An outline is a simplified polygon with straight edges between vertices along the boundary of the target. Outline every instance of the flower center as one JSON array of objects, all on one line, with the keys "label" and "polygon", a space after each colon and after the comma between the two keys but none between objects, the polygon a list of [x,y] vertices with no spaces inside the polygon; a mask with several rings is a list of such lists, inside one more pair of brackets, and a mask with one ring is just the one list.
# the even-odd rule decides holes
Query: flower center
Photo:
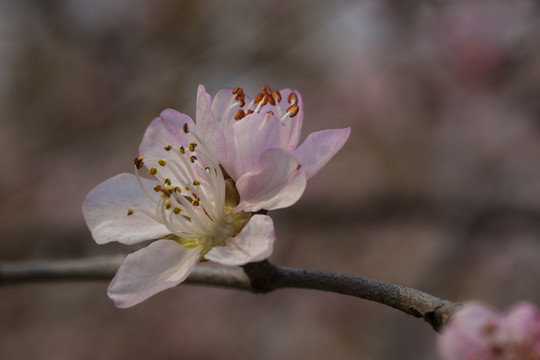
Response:
[{"label": "flower center", "polygon": [[[195,134],[191,134],[194,141],[174,149],[172,145],[165,145],[162,158],[155,159],[138,157],[134,159],[135,173],[142,190],[155,205],[154,212],[147,209],[129,209],[127,216],[137,212],[141,212],[166,226],[172,234],[169,238],[176,241],[187,248],[201,247],[203,257],[213,246],[226,246],[226,239],[235,234],[234,224],[238,215],[233,212],[234,206],[228,206],[226,199],[227,186],[222,172],[219,166]],[[145,189],[139,174],[146,162],[149,173],[158,183],[153,189],[154,193]],[[183,130],[187,135],[189,131],[186,123]]]}]

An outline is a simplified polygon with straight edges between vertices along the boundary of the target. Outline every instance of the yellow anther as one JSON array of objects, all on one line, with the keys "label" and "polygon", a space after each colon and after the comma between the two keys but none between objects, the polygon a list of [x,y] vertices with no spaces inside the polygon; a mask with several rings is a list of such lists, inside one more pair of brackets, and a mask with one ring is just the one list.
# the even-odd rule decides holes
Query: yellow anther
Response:
[{"label": "yellow anther", "polygon": [[127,216],[133,215],[134,211],[133,209],[128,209],[127,215],[129,215]]},{"label": "yellow anther", "polygon": [[170,209],[171,207],[171,203],[168,201],[165,202],[165,207],[166,209]]},{"label": "yellow anther", "polygon": [[159,196],[162,198],[164,198],[166,194],[164,193],[163,193]]},{"label": "yellow anther", "polygon": [[161,185],[158,185],[153,188],[153,189],[155,192],[159,192],[161,189]]},{"label": "yellow anther", "polygon": [[181,193],[181,189],[178,185],[177,187],[176,185],[175,190],[177,193]]},{"label": "yellow anther", "polygon": [[157,173],[157,169],[152,167],[149,171],[151,175],[156,175]]},{"label": "yellow anther", "polygon": [[193,142],[189,144],[189,151],[192,152],[194,151],[197,145],[195,142]]},{"label": "yellow anther", "polygon": [[170,185],[171,185],[171,181],[170,178],[165,178],[164,181],[165,184]]},{"label": "yellow anther", "polygon": [[197,186],[201,184],[199,180],[194,180],[193,183],[193,185]]},{"label": "yellow anther", "polygon": [[195,206],[199,206],[199,199],[195,199],[192,201],[192,205]]},{"label": "yellow anther", "polygon": [[181,154],[185,154],[185,150],[183,146],[180,146],[179,150]]},{"label": "yellow anther", "polygon": [[164,166],[166,165],[166,161],[164,160],[160,160],[159,159],[158,164],[163,167]]},{"label": "yellow anther", "polygon": [[163,148],[167,151],[170,151],[172,148],[172,146],[170,145],[168,145],[165,147]]},{"label": "yellow anther", "polygon": [[187,134],[189,132],[189,128],[187,123],[186,122],[183,126],[183,131]]},{"label": "yellow anther", "polygon": [[205,168],[205,171],[210,171],[210,167],[209,166],[205,166],[204,170]]},{"label": "yellow anther", "polygon": [[175,214],[179,214],[181,212],[181,208],[177,207],[176,206],[173,210],[173,211]]},{"label": "yellow anther", "polygon": [[143,167],[144,163],[143,158],[141,157],[137,157],[134,159],[134,163],[137,169],[141,169]]},{"label": "yellow anther", "polygon": [[168,186],[167,189],[167,191],[171,192],[176,190],[177,187],[173,186]]},{"label": "yellow anther", "polygon": [[193,155],[193,156],[190,157],[190,162],[193,163],[197,160],[197,157]]}]

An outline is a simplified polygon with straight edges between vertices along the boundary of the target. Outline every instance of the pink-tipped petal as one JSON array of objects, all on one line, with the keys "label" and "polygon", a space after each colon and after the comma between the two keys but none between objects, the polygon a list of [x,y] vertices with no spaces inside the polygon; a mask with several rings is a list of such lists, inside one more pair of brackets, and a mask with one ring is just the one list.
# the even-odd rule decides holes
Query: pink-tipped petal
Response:
[{"label": "pink-tipped petal", "polygon": [[219,263],[219,264],[232,266],[237,265],[243,265],[250,262],[260,261],[265,259],[271,255],[275,238],[273,223],[270,217],[265,215],[253,215],[245,227],[235,237],[228,239],[226,246],[215,247],[204,256],[209,260]]},{"label": "pink-tipped petal", "polygon": [[343,129],[332,129],[315,132],[309,135],[303,143],[298,148],[295,153],[298,160],[302,165],[308,179],[314,176],[343,146],[349,137],[350,133],[350,128],[345,128]]},{"label": "pink-tipped petal", "polygon": [[[99,244],[103,244],[116,241],[130,245],[143,241],[158,238],[170,234],[169,230],[162,224],[140,212],[136,211],[131,215],[127,215],[129,209],[144,209],[152,213],[156,206],[142,191],[134,175],[123,173],[109,179],[98,185],[87,195],[82,208],[83,216],[90,230],[95,241]],[[149,193],[153,193],[152,188],[158,183],[152,180],[140,179]]]},{"label": "pink-tipped petal", "polygon": [[227,166],[227,151],[225,138],[223,132],[216,119],[211,109],[211,97],[207,93],[203,85],[199,85],[197,98],[196,117],[196,134],[202,141],[212,156],[216,158],[223,166]]},{"label": "pink-tipped petal", "polygon": [[200,259],[200,249],[187,249],[172,240],[159,240],[127,256],[108,288],[108,295],[120,309],[133,306],[145,300],[155,294],[178,284],[185,280]]},{"label": "pink-tipped petal", "polygon": [[159,117],[153,120],[146,130],[139,148],[139,155],[146,159],[158,159],[167,154],[165,147],[169,145],[175,150],[178,150],[179,146],[186,146],[194,140],[193,135],[184,133],[184,125],[187,124],[189,131],[195,130],[195,125],[192,119],[188,116],[172,109],[167,109],[161,112]]},{"label": "pink-tipped petal", "polygon": [[237,208],[239,210],[253,212],[261,209],[272,210],[290,206],[296,202],[304,192],[306,184],[306,177],[298,162],[291,153],[281,149],[269,149],[261,155],[254,169],[238,179],[236,186],[239,193],[241,201]]},{"label": "pink-tipped petal", "polygon": [[230,174],[236,180],[248,172],[254,169],[258,162],[259,158],[264,151],[273,148],[285,148],[288,138],[287,128],[285,124],[275,117],[264,114],[251,114],[236,122],[232,127],[230,139],[228,139],[228,152],[231,162],[232,168]]}]

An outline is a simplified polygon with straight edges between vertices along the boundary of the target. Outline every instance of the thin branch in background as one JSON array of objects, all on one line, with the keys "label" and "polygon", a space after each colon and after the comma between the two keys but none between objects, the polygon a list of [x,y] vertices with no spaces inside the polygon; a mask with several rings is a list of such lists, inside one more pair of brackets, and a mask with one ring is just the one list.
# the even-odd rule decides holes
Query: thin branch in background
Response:
[{"label": "thin branch in background", "polygon": [[[230,267],[202,264],[196,267],[184,283],[234,288],[259,293],[265,293],[282,288],[298,288],[327,291],[356,297],[377,302],[392,307],[409,315],[422,318],[438,331],[447,323],[460,304],[441,299],[418,290],[394,284],[346,274],[315,270],[290,268],[277,266],[265,260],[240,267]],[[125,257],[124,255],[114,255],[80,259],[48,260],[33,260],[13,262],[0,262],[0,285],[53,280],[111,280]]]}]

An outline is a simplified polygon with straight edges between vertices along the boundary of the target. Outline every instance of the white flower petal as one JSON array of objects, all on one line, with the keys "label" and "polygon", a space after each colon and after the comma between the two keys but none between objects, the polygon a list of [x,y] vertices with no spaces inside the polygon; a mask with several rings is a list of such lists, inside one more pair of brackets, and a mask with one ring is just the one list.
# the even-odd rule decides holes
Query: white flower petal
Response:
[{"label": "white flower petal", "polygon": [[234,237],[227,240],[227,245],[223,246],[215,247],[204,256],[208,259],[223,265],[243,265],[250,262],[260,261],[265,259],[271,255],[275,238],[273,223],[270,217],[266,215],[253,215],[241,232]]},{"label": "white flower petal", "polygon": [[127,256],[108,288],[108,294],[118,308],[126,308],[137,304],[157,293],[181,283],[188,276],[200,259],[200,248],[188,249],[171,240],[158,240],[146,247]]},{"label": "white flower petal", "polygon": [[[145,209],[151,213],[155,212],[155,205],[142,191],[134,175],[123,173],[107,180],[97,186],[87,195],[82,208],[83,215],[95,241],[99,244],[103,244],[115,241],[128,245],[147,240],[154,239],[170,234],[170,232],[164,225],[141,213],[136,211],[131,216],[127,215],[128,209]],[[152,188],[158,183],[152,180],[140,179],[148,192],[153,193]]]},{"label": "white flower petal", "polygon": [[288,130],[286,125],[281,121],[275,117],[267,114],[251,114],[238,121],[233,125],[228,144],[228,152],[232,167],[232,173],[227,170],[233,178],[238,179],[244,174],[254,169],[261,154],[265,151],[272,148],[285,148],[288,140]]},{"label": "white flower petal", "polygon": [[301,164],[305,172],[308,180],[312,177],[340,150],[347,140],[350,134],[350,128],[343,129],[331,129],[315,132],[309,135],[303,143],[296,150],[295,154],[298,160]]},{"label": "white flower petal", "polygon": [[253,212],[261,209],[272,210],[286,207],[295,203],[301,196],[305,190],[306,182],[306,177],[298,162],[292,154],[282,149],[269,149],[261,155],[254,169],[241,177],[235,184],[240,195],[241,203],[237,206],[237,210]]}]

